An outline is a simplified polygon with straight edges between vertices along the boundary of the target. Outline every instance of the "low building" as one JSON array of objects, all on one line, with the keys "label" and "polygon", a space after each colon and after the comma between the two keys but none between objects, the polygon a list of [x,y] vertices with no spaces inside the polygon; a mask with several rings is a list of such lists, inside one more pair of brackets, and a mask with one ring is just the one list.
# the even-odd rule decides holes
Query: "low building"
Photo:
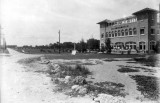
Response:
[{"label": "low building", "polygon": [[115,49],[134,49],[138,51],[152,52],[153,51],[157,41],[160,40],[160,34],[159,27],[159,23],[157,22],[158,18],[157,13],[158,15],[158,11],[150,8],[145,8],[143,9],[133,13],[132,16],[130,16],[123,18],[115,20],[109,20],[107,19],[102,21],[98,23],[100,26],[100,49],[101,49],[105,46],[105,42],[107,38],[110,38],[111,42],[111,46]]}]

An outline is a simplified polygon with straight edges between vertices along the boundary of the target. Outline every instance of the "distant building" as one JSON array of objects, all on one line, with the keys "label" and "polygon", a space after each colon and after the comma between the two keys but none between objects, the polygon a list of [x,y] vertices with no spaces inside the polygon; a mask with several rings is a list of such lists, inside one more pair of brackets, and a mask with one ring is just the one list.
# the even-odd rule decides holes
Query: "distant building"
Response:
[{"label": "distant building", "polygon": [[0,52],[4,51],[6,48],[6,41],[4,36],[1,31],[1,25],[0,27]]},{"label": "distant building", "polygon": [[158,11],[150,8],[145,8],[143,9],[133,13],[132,16],[128,16],[128,17],[115,20],[109,20],[107,19],[102,21],[98,23],[100,26],[100,49],[105,46],[105,40],[108,38],[112,39],[111,40],[111,45],[113,48],[126,49],[135,49],[139,51],[145,51],[152,52],[157,41],[160,40],[160,30],[159,28],[160,26],[158,22],[159,21]]}]

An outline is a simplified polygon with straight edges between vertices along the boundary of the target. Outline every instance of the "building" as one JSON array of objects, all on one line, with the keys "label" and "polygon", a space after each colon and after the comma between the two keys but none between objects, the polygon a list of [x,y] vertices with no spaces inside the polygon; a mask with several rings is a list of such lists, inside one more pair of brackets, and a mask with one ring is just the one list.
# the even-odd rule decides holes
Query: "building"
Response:
[{"label": "building", "polygon": [[6,49],[6,41],[4,35],[3,33],[2,35],[1,29],[1,25],[0,27],[0,53],[3,53]]},{"label": "building", "polygon": [[102,49],[105,45],[105,40],[108,38],[110,38],[111,42],[111,46],[115,49],[125,49],[125,50],[129,49],[133,49],[137,51],[150,52],[152,52],[155,46],[157,41],[160,40],[160,31],[159,27],[160,27],[158,22],[159,20],[158,11],[150,8],[144,8],[144,9],[134,12],[132,15],[127,17],[115,20],[110,20],[106,19],[98,23],[96,23],[100,25],[100,49]]}]

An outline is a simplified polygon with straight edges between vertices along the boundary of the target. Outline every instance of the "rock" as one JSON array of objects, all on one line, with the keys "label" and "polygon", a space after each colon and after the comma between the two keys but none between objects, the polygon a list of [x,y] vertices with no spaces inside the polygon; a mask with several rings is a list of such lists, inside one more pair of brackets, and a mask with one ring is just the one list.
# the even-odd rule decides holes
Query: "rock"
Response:
[{"label": "rock", "polygon": [[119,97],[114,97],[112,98],[106,102],[104,103],[126,103],[124,99],[125,98]]},{"label": "rock", "polygon": [[52,73],[56,73],[61,72],[60,67],[58,64],[54,64],[54,66],[53,64],[51,69],[50,67],[50,72]]},{"label": "rock", "polygon": [[65,83],[70,83],[72,80],[71,76],[66,76],[65,79]]},{"label": "rock", "polygon": [[73,82],[76,84],[83,85],[83,84],[87,84],[87,83],[84,77],[80,76],[77,76],[74,80]]},{"label": "rock", "polygon": [[124,99],[125,98],[119,97],[113,97],[112,95],[104,94],[99,94],[97,98],[94,99],[95,102],[104,103],[126,103]]},{"label": "rock", "polygon": [[87,92],[87,88],[82,87],[80,88],[79,89],[78,93],[81,94],[86,94]]},{"label": "rock", "polygon": [[40,63],[43,64],[47,64],[51,62],[44,57],[40,57],[41,61]]},{"label": "rock", "polygon": [[47,64],[51,62],[48,60],[43,60],[45,61],[41,61],[40,64]]},{"label": "rock", "polygon": [[57,64],[55,64],[53,65],[54,69],[60,69],[60,66]]},{"label": "rock", "polygon": [[87,92],[87,88],[86,88],[82,86],[76,85],[74,85],[70,88],[72,88],[72,91],[74,91],[82,95],[86,94]]},{"label": "rock", "polygon": [[98,94],[98,97],[94,99],[94,101],[102,103],[109,103],[107,101],[114,96],[106,94]]},{"label": "rock", "polygon": [[70,88],[73,90],[77,90],[78,87],[79,89],[79,85],[74,85]]},{"label": "rock", "polygon": [[65,79],[63,78],[58,78],[58,79],[60,83],[64,83],[65,81]]}]

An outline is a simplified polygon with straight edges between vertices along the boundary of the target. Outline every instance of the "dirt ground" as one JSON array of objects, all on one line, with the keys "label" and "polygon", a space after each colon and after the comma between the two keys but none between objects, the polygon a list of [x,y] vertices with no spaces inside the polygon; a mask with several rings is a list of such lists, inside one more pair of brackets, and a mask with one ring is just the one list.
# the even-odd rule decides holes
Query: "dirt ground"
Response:
[{"label": "dirt ground", "polygon": [[[1,72],[0,70],[1,76],[1,103],[91,103],[93,99],[88,96],[82,97],[70,97],[65,95],[61,93],[54,93],[53,90],[54,86],[51,81],[51,78],[46,74],[32,71],[33,68],[18,64],[17,61],[21,59],[26,58],[42,56],[43,55],[36,55],[22,54],[17,52],[10,49],[9,48],[10,56],[4,56],[0,58],[2,64],[1,65]],[[159,103],[157,102],[145,101],[141,102],[141,101],[135,99],[136,96],[140,95],[140,92],[133,90],[136,90],[136,84],[134,80],[130,78],[129,77],[129,73],[122,73],[114,72],[118,70],[118,65],[130,65],[125,61],[120,60],[122,61],[107,62],[103,61],[103,67],[101,64],[95,65],[91,65],[87,66],[90,70],[94,72],[94,73],[93,77],[95,82],[98,81],[110,81],[118,83],[119,82],[126,85],[125,90],[131,94],[125,98],[127,102],[128,103]],[[159,77],[160,72],[159,71],[155,73],[154,72],[154,76]],[[139,64],[129,64],[131,65],[135,65],[139,66]],[[60,62],[61,62],[65,60],[60,60]],[[110,69],[108,71],[106,67]],[[112,66],[115,65],[115,62],[117,66]],[[115,76],[112,75],[117,75]]]},{"label": "dirt ground", "polygon": [[23,54],[16,52],[12,50],[9,50],[11,55],[12,56],[7,56],[3,57],[3,60],[1,66],[2,66],[1,69],[1,103],[89,103],[92,101],[91,98],[87,97],[88,96],[81,98],[82,97],[74,98],[70,98],[70,97],[60,93],[54,93],[53,90],[54,87],[50,81],[51,78],[44,74],[40,73],[33,72],[29,71],[26,71],[26,67],[17,63],[18,60],[25,58],[40,56],[41,55],[31,55]]}]

